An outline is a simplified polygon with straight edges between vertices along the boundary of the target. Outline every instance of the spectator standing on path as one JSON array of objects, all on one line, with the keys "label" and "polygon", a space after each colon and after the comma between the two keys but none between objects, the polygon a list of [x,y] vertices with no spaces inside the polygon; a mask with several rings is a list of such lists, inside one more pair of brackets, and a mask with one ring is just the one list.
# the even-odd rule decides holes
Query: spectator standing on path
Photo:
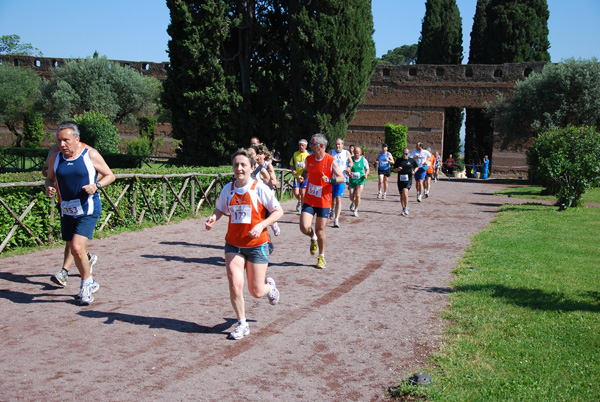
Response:
[{"label": "spectator standing on path", "polygon": [[352,160],[352,167],[349,180],[349,194],[351,202],[351,206],[350,209],[354,212],[354,216],[358,218],[358,211],[364,186],[369,173],[369,164],[366,158],[362,154],[362,149],[357,145],[354,150],[354,156]]},{"label": "spectator standing on path", "polygon": [[[313,255],[319,251],[317,268],[326,269],[325,251],[326,239],[325,230],[332,201],[332,184],[343,183],[344,176],[334,157],[326,152],[327,140],[323,134],[316,134],[311,137],[310,146],[313,153],[306,158],[306,167],[300,178],[301,181],[307,181],[307,190],[300,218],[300,231],[311,239],[309,252]],[[316,215],[315,229],[311,228],[314,215]]]},{"label": "spectator standing on path", "polygon": [[450,154],[446,162],[446,164],[448,171],[448,181],[453,176],[453,172],[455,164],[455,162],[452,154]]},{"label": "spectator standing on path", "polygon": [[428,161],[431,157],[430,152],[424,149],[422,142],[417,142],[415,150],[411,152],[410,157],[414,159],[418,164],[419,168],[414,176],[416,184],[417,196],[417,201],[421,202],[422,198],[421,194],[423,190],[428,191],[425,185],[425,181],[427,173],[428,167]]},{"label": "spectator standing on path", "polygon": [[[93,293],[99,289],[99,285],[93,278],[90,271],[90,262],[88,256],[87,243],[88,239],[92,239],[94,230],[101,213],[101,203],[98,191],[103,186],[107,186],[115,181],[115,176],[102,157],[96,150],[87,148],[80,142],[80,133],[78,125],[73,122],[62,122],[57,128],[57,139],[61,150],[50,161],[45,184],[47,197],[52,198],[58,193],[60,201],[61,213],[61,231],[62,239],[67,242],[81,277],[81,284],[78,296],[82,304],[89,304],[94,301]],[[96,180],[99,173],[103,178]]]},{"label": "spectator standing on path", "polygon": [[376,161],[378,173],[378,193],[377,198],[385,199],[386,197],[388,186],[388,181],[391,171],[391,167],[394,163],[394,159],[392,154],[388,150],[388,145],[384,143],[382,146],[382,151],[380,152]]},{"label": "spectator standing on path", "polygon": [[417,161],[409,157],[409,149],[405,148],[403,151],[402,157],[397,160],[394,166],[394,172],[398,173],[398,180],[397,184],[400,195],[400,197],[402,208],[402,215],[406,216],[409,214],[407,204],[408,206],[408,193],[412,185],[412,178],[418,167]]},{"label": "spectator standing on path", "polygon": [[332,185],[332,195],[333,199],[332,203],[332,207],[330,211],[330,219],[334,219],[333,227],[339,228],[339,219],[342,207],[341,205],[347,181],[348,181],[348,174],[351,170],[352,164],[351,156],[349,152],[343,148],[344,142],[340,137],[336,139],[335,147],[329,152],[335,159],[344,175],[344,182],[342,183]]},{"label": "spectator standing on path", "polygon": [[[267,228],[281,218],[283,211],[273,193],[265,184],[251,178],[253,161],[246,150],[237,150],[232,159],[235,181],[227,184],[220,193],[215,210],[205,223],[206,230],[210,230],[213,226],[225,213],[229,213],[228,229],[225,238],[225,257],[230,299],[238,320],[236,328],[230,333],[229,338],[237,340],[250,334],[249,326],[246,320],[244,296],[244,272],[246,272],[249,293],[255,298],[267,296],[271,305],[277,305],[280,296],[274,280],[266,275],[269,255],[268,236]],[[267,210],[271,213],[267,219],[266,215]]]},{"label": "spectator standing on path", "polygon": [[307,150],[307,146],[308,142],[304,139],[299,140],[299,150],[294,153],[289,164],[292,168],[293,182],[293,194],[298,201],[296,207],[296,211],[299,215],[303,203],[306,190],[306,186],[307,182],[303,181],[304,182],[299,181],[300,176],[301,176],[306,165],[306,159],[310,154]]},{"label": "spectator standing on path", "polygon": [[[74,261],[74,259],[69,246],[66,242],[63,255],[63,264],[61,269],[55,274],[50,277],[50,280],[59,287],[66,287],[68,280],[68,272]],[[57,143],[50,148],[44,165],[42,169],[42,176],[47,177],[50,165],[50,161],[54,159],[59,151],[59,144]],[[91,275],[93,271],[93,266],[97,263],[98,257],[94,254],[90,254],[88,251],[88,257]],[[89,149],[95,149],[82,142],[82,147]],[[101,174],[97,179],[101,179]],[[55,188],[56,186],[56,179],[55,181]]]},{"label": "spectator standing on path", "polygon": [[482,177],[483,179],[487,179],[488,178],[489,160],[487,155],[485,155],[483,160],[482,173]]}]

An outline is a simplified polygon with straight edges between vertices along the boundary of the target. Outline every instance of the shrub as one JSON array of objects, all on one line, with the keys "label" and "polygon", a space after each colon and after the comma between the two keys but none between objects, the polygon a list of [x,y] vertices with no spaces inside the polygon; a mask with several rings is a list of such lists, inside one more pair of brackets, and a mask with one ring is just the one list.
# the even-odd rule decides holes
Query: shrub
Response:
[{"label": "shrub", "polygon": [[152,144],[150,138],[143,136],[137,138],[128,142],[127,141],[126,151],[128,155],[146,156],[150,155],[152,151]]},{"label": "shrub", "polygon": [[532,145],[527,151],[527,162],[536,179],[545,187],[557,195],[557,205],[563,210],[569,207],[576,206],[580,203],[580,198],[586,189],[600,184],[600,164],[598,160],[600,153],[600,135],[594,126],[583,126],[577,127],[569,125],[565,128],[557,128],[549,130],[540,134]]},{"label": "shrub", "polygon": [[119,153],[119,137],[117,128],[110,121],[107,115],[101,112],[93,111],[89,111],[75,116],[73,120],[79,125],[81,134],[81,140],[91,146],[95,148],[100,152],[115,153]]},{"label": "shrub", "polygon": [[395,125],[391,123],[387,123],[385,126],[385,143],[387,143],[389,152],[391,152],[395,159],[402,157],[402,152],[407,146],[407,137],[408,127],[401,125]]},{"label": "shrub", "polygon": [[41,112],[31,111],[25,111],[23,118],[23,134],[24,140],[23,145],[27,148],[38,148],[40,145],[44,135],[44,120]]}]

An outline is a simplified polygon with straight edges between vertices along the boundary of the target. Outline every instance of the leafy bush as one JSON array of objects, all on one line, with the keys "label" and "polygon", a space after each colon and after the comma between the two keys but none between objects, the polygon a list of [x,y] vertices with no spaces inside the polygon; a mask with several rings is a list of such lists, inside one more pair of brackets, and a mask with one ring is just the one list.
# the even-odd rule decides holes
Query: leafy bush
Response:
[{"label": "leafy bush", "polygon": [[402,157],[402,152],[407,146],[407,137],[408,127],[401,125],[395,125],[391,123],[387,123],[385,126],[385,143],[387,143],[389,152],[391,152],[395,159]]},{"label": "leafy bush", "polygon": [[561,210],[578,205],[581,197],[585,190],[600,184],[600,164],[598,160],[600,153],[600,135],[594,126],[583,126],[577,127],[569,125],[565,128],[557,128],[541,133],[527,152],[527,162],[536,179],[545,187],[557,195],[557,203]]},{"label": "leafy bush", "polygon": [[119,153],[119,136],[118,131],[114,124],[110,122],[107,115],[101,112],[94,111],[90,111],[74,116],[73,120],[79,125],[82,141],[95,148],[101,153],[105,152],[110,153]]},{"label": "leafy bush", "polygon": [[27,148],[36,148],[40,147],[44,134],[44,120],[41,112],[31,111],[25,111],[23,119],[23,134],[24,140],[23,145]]},{"label": "leafy bush", "polygon": [[127,141],[126,151],[128,155],[146,156],[150,155],[152,151],[152,142],[148,137],[142,136],[128,142]]}]

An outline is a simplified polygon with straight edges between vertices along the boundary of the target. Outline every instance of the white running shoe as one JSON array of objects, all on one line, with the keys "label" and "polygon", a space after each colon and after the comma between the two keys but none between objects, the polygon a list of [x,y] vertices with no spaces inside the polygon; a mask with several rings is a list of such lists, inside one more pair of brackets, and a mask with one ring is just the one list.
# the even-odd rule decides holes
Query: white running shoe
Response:
[{"label": "white running shoe", "polygon": [[76,298],[79,298],[81,304],[90,305],[94,300],[93,294],[99,289],[99,285],[94,279],[93,282],[89,284],[82,286],[79,293]]},{"label": "white running shoe", "polygon": [[417,196],[417,201],[420,202],[421,202],[421,196],[419,193]]},{"label": "white running shoe", "polygon": [[350,206],[350,211],[354,211],[355,209],[354,203],[351,203]]},{"label": "white running shoe", "polygon": [[354,214],[353,215],[354,217],[358,217],[358,210],[354,210]]},{"label": "white running shoe", "polygon": [[296,212],[298,212],[298,214],[301,210],[301,203],[302,202],[298,201],[296,207]]},{"label": "white running shoe", "polygon": [[234,330],[229,334],[229,338],[232,339],[237,340],[241,339],[245,336],[249,335],[250,333],[248,322],[243,324],[239,323],[238,324]]},{"label": "white running shoe", "polygon": [[429,197],[429,193],[428,190],[425,190],[424,194],[425,198],[428,198]]},{"label": "white running shoe", "polygon": [[338,228],[340,227],[339,223],[339,219],[335,219],[334,222],[333,226],[334,228]]},{"label": "white running shoe", "polygon": [[330,220],[334,218],[335,213],[333,209],[334,208],[331,208],[329,214],[329,218]]},{"label": "white running shoe", "polygon": [[98,260],[98,256],[94,254],[88,254],[89,256],[89,260],[90,274],[92,274],[94,265],[96,264]]},{"label": "white running shoe", "polygon": [[279,236],[281,233],[281,231],[279,227],[277,222],[275,222],[271,227],[275,236]]},{"label": "white running shoe", "polygon": [[271,291],[268,292],[268,298],[271,305],[276,305],[279,301],[280,297],[280,293],[276,287],[275,281],[271,277],[267,277],[265,281],[265,283],[271,286],[272,287]]}]

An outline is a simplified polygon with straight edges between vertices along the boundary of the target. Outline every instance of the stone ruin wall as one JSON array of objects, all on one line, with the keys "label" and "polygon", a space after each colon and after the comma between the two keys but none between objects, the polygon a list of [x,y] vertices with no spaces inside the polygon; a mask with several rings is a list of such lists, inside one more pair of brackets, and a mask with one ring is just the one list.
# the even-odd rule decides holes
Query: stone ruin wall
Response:
[{"label": "stone ruin wall", "polygon": [[[432,65],[378,66],[372,78],[363,103],[358,109],[354,118],[348,126],[346,144],[360,144],[366,147],[371,157],[375,156],[384,140],[384,127],[386,123],[401,124],[408,126],[408,144],[411,149],[417,141],[421,141],[434,151],[443,152],[444,107],[483,108],[484,102],[495,100],[498,94],[510,95],[516,83],[534,72],[541,72],[545,63],[535,63],[516,63],[493,65]],[[496,142],[491,159],[494,176],[513,177],[523,177],[527,170],[523,149],[502,150]],[[0,62],[26,68],[31,68],[43,77],[49,78],[52,68],[64,65],[69,59],[28,56],[0,55]],[[138,61],[109,60],[115,63],[132,68],[144,75],[164,80],[169,62],[157,63]]]},{"label": "stone ruin wall", "polygon": [[[5,55],[0,55],[0,64],[9,64],[15,66],[26,68],[31,68],[41,76],[48,79],[51,75],[51,68],[60,67],[64,66],[66,62],[73,59],[27,56]],[[166,76],[166,68],[170,62],[157,63],[140,61],[109,60],[109,62],[118,64],[124,67],[129,67],[138,71],[143,75],[154,77],[160,80],[164,80]]]},{"label": "stone ruin wall", "polygon": [[[400,124],[408,126],[408,146],[412,149],[417,141],[422,141],[434,151],[443,151],[444,107],[483,108],[484,102],[495,100],[498,94],[510,95],[516,83],[534,72],[541,72],[545,63],[512,63],[496,65],[432,65],[378,66],[372,78],[363,103],[358,109],[355,117],[349,125],[346,140],[347,144],[357,143],[366,145],[370,149],[379,150],[380,144],[384,142],[384,127],[386,123]],[[492,166],[495,176],[512,177],[521,177],[526,174],[527,169],[523,149],[503,150],[496,143],[491,158]]]}]

